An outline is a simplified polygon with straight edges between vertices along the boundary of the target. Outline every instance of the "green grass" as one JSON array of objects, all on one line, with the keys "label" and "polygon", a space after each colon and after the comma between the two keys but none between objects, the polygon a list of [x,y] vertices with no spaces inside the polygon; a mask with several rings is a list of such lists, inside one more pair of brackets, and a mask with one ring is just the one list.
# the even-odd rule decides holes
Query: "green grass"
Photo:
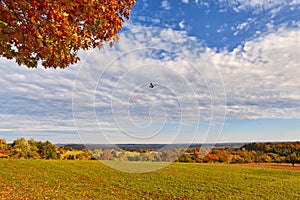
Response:
[{"label": "green grass", "polygon": [[0,199],[300,199],[300,171],[293,171],[255,168],[236,166],[228,166],[217,164],[193,164],[175,163],[167,167],[155,172],[145,173],[127,173],[114,170],[109,168],[97,161],[25,160],[10,160],[0,159]]}]

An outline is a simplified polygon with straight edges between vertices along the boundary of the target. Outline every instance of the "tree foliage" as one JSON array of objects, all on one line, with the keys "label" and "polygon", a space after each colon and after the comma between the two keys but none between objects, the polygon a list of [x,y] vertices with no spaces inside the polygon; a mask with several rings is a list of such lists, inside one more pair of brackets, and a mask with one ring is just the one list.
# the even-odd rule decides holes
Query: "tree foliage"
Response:
[{"label": "tree foliage", "polygon": [[8,158],[9,156],[10,151],[9,150],[9,145],[8,145],[6,140],[5,139],[1,139],[0,137],[0,158]]},{"label": "tree foliage", "polygon": [[56,146],[50,142],[48,141],[44,142],[37,142],[37,146],[38,152],[42,159],[58,159],[60,158],[60,154],[56,151]]},{"label": "tree foliage", "polygon": [[55,67],[64,68],[79,61],[77,54],[80,49],[86,50],[91,48],[100,47],[107,41],[111,47],[118,38],[117,34],[122,27],[125,19],[129,19],[129,15],[132,7],[136,0],[61,0],[57,1],[47,0],[42,1],[38,0],[0,0],[0,55],[9,59],[15,59],[19,65],[23,64],[29,67],[37,67],[37,63],[40,59],[44,68]]},{"label": "tree foliage", "polygon": [[15,140],[14,140],[12,144],[10,146],[10,151],[6,153],[8,153],[7,157],[15,158],[20,159],[20,158],[27,159],[59,159],[60,157],[60,153],[56,150],[56,146],[50,142],[49,141],[41,142],[34,141],[33,139],[28,140],[28,141],[24,138],[19,138]]},{"label": "tree foliage", "polygon": [[269,142],[265,143],[252,143],[244,145],[243,146],[242,148],[244,148],[248,150],[252,150],[259,151],[266,153],[271,153],[278,154],[281,156],[286,156],[294,152],[298,154],[300,154],[300,142]]},{"label": "tree foliage", "polygon": [[15,140],[14,140],[11,146],[11,156],[14,158],[26,158],[24,159],[28,158],[28,154],[30,153],[30,146],[27,140],[23,138],[19,138]]},{"label": "tree foliage", "polygon": [[0,137],[0,150],[6,150],[8,147],[8,145],[5,139],[1,139]]},{"label": "tree foliage", "polygon": [[88,160],[93,159],[127,161],[140,161],[163,162],[185,162],[208,163],[291,163],[293,167],[296,163],[300,163],[300,142],[260,143],[252,143],[244,145],[240,148],[216,147],[211,149],[207,148],[196,147],[185,149],[181,148],[167,149],[160,151],[155,150],[155,148],[137,148],[131,147],[125,151],[125,150],[109,148],[106,147],[102,148],[97,147],[89,150],[80,144],[73,144],[57,147],[49,141],[42,142],[38,142],[31,139],[27,141],[23,138],[15,139],[12,144],[7,144],[6,140],[0,138],[0,158],[45,159],[79,160]]}]

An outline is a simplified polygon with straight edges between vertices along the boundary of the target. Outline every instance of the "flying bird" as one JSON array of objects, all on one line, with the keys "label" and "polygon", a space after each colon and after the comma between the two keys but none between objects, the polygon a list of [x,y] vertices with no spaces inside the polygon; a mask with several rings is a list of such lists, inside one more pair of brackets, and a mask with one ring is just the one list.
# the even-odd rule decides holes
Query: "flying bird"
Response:
[{"label": "flying bird", "polygon": [[154,85],[151,81],[149,87],[149,88],[153,88],[157,85],[155,83]]}]

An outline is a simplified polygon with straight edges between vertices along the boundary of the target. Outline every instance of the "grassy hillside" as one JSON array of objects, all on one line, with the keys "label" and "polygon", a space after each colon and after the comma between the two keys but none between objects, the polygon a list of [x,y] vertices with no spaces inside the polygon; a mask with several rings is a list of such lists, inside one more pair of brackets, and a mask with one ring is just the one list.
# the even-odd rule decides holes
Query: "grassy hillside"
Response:
[{"label": "grassy hillside", "polygon": [[293,171],[270,169],[264,169],[236,166],[228,166],[217,164],[193,164],[175,163],[167,167],[156,172],[139,174],[133,174],[116,171],[105,166],[98,161],[72,161],[50,160],[7,160],[1,159],[0,164],[0,199],[92,199],[198,199],[300,199],[300,171]]}]

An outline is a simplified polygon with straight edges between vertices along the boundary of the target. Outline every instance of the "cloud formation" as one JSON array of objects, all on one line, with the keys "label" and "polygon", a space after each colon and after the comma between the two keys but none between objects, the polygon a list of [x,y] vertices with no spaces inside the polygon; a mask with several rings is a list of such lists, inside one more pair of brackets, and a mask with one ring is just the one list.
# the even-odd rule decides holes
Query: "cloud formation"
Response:
[{"label": "cloud formation", "polygon": [[76,67],[65,70],[60,70],[28,69],[23,66],[19,67],[15,62],[0,58],[0,65],[1,81],[0,96],[1,111],[0,114],[0,131],[1,135],[10,134],[11,138],[15,139],[15,135],[24,134],[28,134],[31,136],[29,137],[40,138],[40,132],[49,132],[56,131],[62,134],[66,133],[70,131],[74,134],[66,137],[71,141],[78,141],[78,137],[75,133],[74,123],[72,116],[72,94],[73,82],[76,75]]},{"label": "cloud formation", "polygon": [[170,4],[168,1],[169,0],[162,0],[161,5],[162,8],[166,10],[170,10],[171,9]]},{"label": "cloud formation", "polygon": [[265,0],[218,0],[219,4],[221,4],[225,5],[234,9],[234,11],[239,12],[244,11],[250,9],[255,11],[256,12],[261,12],[271,10],[271,12],[275,13],[276,11],[277,10],[286,6],[294,6],[300,4],[300,1],[298,0],[279,0],[275,1]]},{"label": "cloud formation", "polygon": [[218,52],[208,48],[206,52],[210,52],[212,60],[218,67],[222,75],[227,93],[228,117],[234,119],[257,118],[299,118],[300,99],[299,78],[300,72],[299,68],[300,58],[300,51],[298,50],[300,42],[300,30],[287,30],[283,29],[279,32],[271,33],[262,37],[245,43],[245,45],[238,47],[231,52],[226,51]]},{"label": "cloud formation", "polygon": [[[299,23],[293,19],[279,25],[270,19],[267,30],[257,31],[237,46],[229,50],[225,45],[220,48],[207,47],[205,42],[182,29],[191,26],[186,18],[180,18],[173,24],[181,29],[177,30],[161,24],[165,22],[160,14],[142,19],[164,28],[159,28],[133,23],[128,23],[121,34],[121,38],[114,47],[86,52],[80,52],[82,59],[78,65],[62,70],[27,69],[5,59],[0,59],[1,86],[0,91],[0,131],[3,136],[12,133],[17,136],[23,133],[35,138],[49,137],[54,137],[57,132],[57,140],[79,141],[79,136],[85,142],[104,142],[108,140],[114,142],[143,142],[159,142],[163,141],[190,142],[195,136],[195,132],[201,133],[197,140],[205,140],[210,122],[210,142],[216,139],[225,116],[224,111],[226,104],[227,120],[273,118],[299,119],[300,113],[299,65],[300,61],[300,38]],[[298,9],[299,0],[283,2],[255,1],[219,1],[219,3],[227,3],[227,8],[235,8],[236,13],[251,9],[257,12],[268,9],[274,18],[280,8]],[[253,26],[261,23],[256,17],[248,17],[232,25],[224,24],[217,29],[218,34],[226,34],[229,28],[233,36],[239,36],[252,31]],[[164,0],[160,3],[165,12],[173,7],[169,1]],[[157,83],[157,87],[148,89],[149,82]],[[142,93],[134,103],[129,101]],[[209,7],[203,0],[202,6]],[[208,24],[207,29],[213,27]],[[78,127],[80,135],[76,133]]]},{"label": "cloud formation", "polygon": [[[183,140],[183,133],[187,129],[175,130],[179,126],[190,126],[190,129],[196,129],[200,119],[205,120],[223,120],[225,116],[225,95],[221,80],[211,61],[206,58],[204,50],[197,42],[196,38],[187,36],[185,31],[175,31],[170,29],[148,28],[130,24],[129,31],[120,34],[122,38],[112,50],[100,52],[96,50],[90,54],[78,73],[74,95],[74,103],[75,115],[79,129],[85,129],[90,120],[86,120],[84,116],[94,117],[99,121],[109,123],[113,125],[101,128],[118,127],[120,131],[138,141],[147,138],[147,142],[158,142],[172,131],[182,135],[176,142],[192,140],[193,136]],[[134,104],[129,100],[143,93]],[[152,89],[147,88],[151,81],[158,86]],[[95,130],[99,129],[94,125]]]}]

